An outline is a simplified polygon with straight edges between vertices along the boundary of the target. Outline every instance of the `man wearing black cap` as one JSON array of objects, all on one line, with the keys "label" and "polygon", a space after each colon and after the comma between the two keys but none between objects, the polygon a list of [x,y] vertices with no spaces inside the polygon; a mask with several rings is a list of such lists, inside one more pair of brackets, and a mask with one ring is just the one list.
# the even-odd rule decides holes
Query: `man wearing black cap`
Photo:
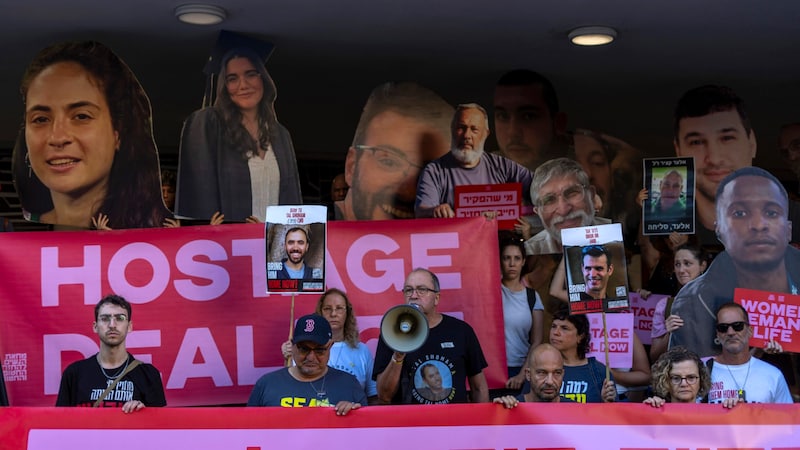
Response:
[{"label": "man wearing black cap", "polygon": [[296,323],[293,336],[292,357],[296,365],[266,374],[258,380],[249,398],[247,406],[314,407],[333,407],[337,415],[346,415],[349,411],[367,404],[365,393],[355,377],[347,373],[328,366],[329,353],[332,342],[332,332],[329,324],[325,318],[319,315],[312,314],[301,317]]}]

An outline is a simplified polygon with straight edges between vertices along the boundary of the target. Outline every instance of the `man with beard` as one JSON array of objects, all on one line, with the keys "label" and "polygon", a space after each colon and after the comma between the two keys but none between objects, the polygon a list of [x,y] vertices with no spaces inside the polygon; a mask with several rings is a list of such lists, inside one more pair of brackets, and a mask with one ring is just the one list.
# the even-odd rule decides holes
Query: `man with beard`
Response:
[{"label": "man with beard", "polygon": [[416,217],[452,218],[456,216],[453,208],[454,200],[455,186],[512,183],[518,182],[522,184],[522,196],[527,199],[532,176],[529,170],[515,162],[501,156],[484,152],[484,145],[489,134],[488,117],[484,108],[476,103],[458,105],[451,126],[452,143],[450,152],[425,166],[418,183],[415,209]]},{"label": "man with beard", "polygon": [[683,191],[683,180],[680,174],[675,170],[671,170],[659,181],[659,195],[652,206],[653,220],[665,220],[679,218],[684,216],[686,212],[686,200]]},{"label": "man with beard", "polygon": [[126,349],[126,337],[133,329],[131,317],[131,304],[121,296],[107,295],[100,300],[95,307],[95,319],[93,329],[100,339],[100,352],[88,358],[70,364],[63,373],[55,406],[108,407],[121,407],[124,414],[140,410],[147,406],[167,406],[160,372],[152,365],[136,360]]},{"label": "man with beard", "polygon": [[540,217],[545,229],[526,241],[525,246],[527,255],[561,254],[562,250],[561,230],[566,228],[581,227],[597,224],[610,223],[607,219],[596,217],[593,202],[595,190],[590,184],[588,175],[576,161],[566,158],[558,158],[546,162],[539,167],[534,174],[530,189],[530,195],[533,201],[535,213]]},{"label": "man with beard", "polygon": [[285,242],[284,246],[287,257],[282,260],[282,268],[277,273],[277,279],[307,279],[322,278],[314,275],[314,271],[318,270],[304,264],[304,260],[305,256],[309,249],[310,241],[307,231],[301,227],[293,227],[288,230],[285,236]]},{"label": "man with beard", "polygon": [[324,317],[316,314],[309,314],[298,319],[294,329],[291,354],[295,364],[290,367],[274,371],[264,375],[257,380],[246,406],[299,407],[332,407],[336,415],[342,416],[367,404],[367,398],[364,390],[354,376],[346,372],[328,366],[332,341],[332,331],[329,323]]},{"label": "man with beard", "polygon": [[669,347],[682,345],[702,356],[710,356],[716,353],[713,343],[716,316],[712,313],[734,297],[734,289],[738,287],[772,292],[797,294],[800,286],[800,251],[788,245],[791,235],[792,225],[788,218],[788,196],[786,190],[771,173],[756,167],[745,167],[730,174],[720,182],[716,195],[717,233],[726,250],[718,255],[705,273],[683,287],[675,298],[671,312],[683,319],[683,326],[672,332]]},{"label": "man with beard", "polygon": [[756,403],[794,403],[785,378],[778,368],[751,355],[749,344],[752,332],[747,311],[739,304],[729,302],[720,306],[716,316],[716,338],[722,347],[722,352],[707,364],[710,368],[711,388],[708,395],[708,403],[720,403],[729,408],[741,402]]},{"label": "man with beard", "polygon": [[528,359],[529,363],[525,370],[526,379],[530,382],[531,390],[527,393],[514,396],[508,395],[492,399],[494,403],[501,404],[506,408],[514,408],[521,402],[573,402],[573,400],[559,395],[563,381],[564,373],[563,358],[560,351],[551,345],[545,343],[533,348]]},{"label": "man with beard", "polygon": [[431,90],[410,82],[390,82],[381,85],[373,90],[362,112],[352,144],[348,151],[345,163],[345,181],[350,187],[343,201],[335,202],[336,220],[380,220],[413,218],[417,181],[420,171],[425,164],[447,153],[449,146],[449,128],[454,108]]}]

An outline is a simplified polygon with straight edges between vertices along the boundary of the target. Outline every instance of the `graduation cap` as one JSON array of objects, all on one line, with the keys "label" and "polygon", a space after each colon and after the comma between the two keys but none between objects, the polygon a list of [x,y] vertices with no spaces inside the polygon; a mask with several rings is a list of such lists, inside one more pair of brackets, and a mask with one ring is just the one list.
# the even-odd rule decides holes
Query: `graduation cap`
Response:
[{"label": "graduation cap", "polygon": [[261,59],[264,65],[272,53],[275,47],[272,43],[229,31],[221,30],[203,71],[208,76],[215,75],[220,72],[220,66],[223,56],[233,49],[238,48],[247,48],[255,52]]}]

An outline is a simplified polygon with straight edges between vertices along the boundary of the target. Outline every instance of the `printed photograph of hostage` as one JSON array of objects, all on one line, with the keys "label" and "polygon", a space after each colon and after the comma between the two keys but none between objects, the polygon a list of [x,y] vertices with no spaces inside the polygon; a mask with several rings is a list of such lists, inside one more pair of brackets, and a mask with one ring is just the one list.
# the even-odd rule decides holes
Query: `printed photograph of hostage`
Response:
[{"label": "printed photograph of hostage", "polygon": [[[310,205],[306,206],[281,206],[267,208],[266,246],[267,256],[267,283],[269,292],[315,292],[324,290],[325,229],[326,208],[322,206]],[[284,223],[277,223],[280,219]]]},{"label": "printed photograph of hostage", "polygon": [[428,361],[420,367],[418,374],[415,378],[416,393],[429,402],[439,402],[448,398],[452,390],[452,380],[450,372],[443,363],[436,361]]},{"label": "printed photograph of hostage", "polygon": [[618,223],[591,227],[566,229],[562,231],[566,269],[569,305],[571,314],[579,314],[624,309],[629,307],[627,287],[626,264],[623,242],[621,238],[621,228]]},{"label": "printed photograph of hostage", "polygon": [[24,123],[13,153],[14,180],[26,220],[77,228],[127,228],[160,227],[170,214],[162,201],[158,154],[152,134],[151,106],[147,96],[130,68],[106,46],[93,40],[55,44],[39,51],[23,75],[20,91],[24,100]]},{"label": "printed photograph of hostage", "polygon": [[639,198],[644,199],[643,216],[643,235],[669,234],[673,232],[690,234],[694,232],[695,226],[694,193],[694,158],[670,158],[666,159],[644,159],[645,189],[640,193]]}]

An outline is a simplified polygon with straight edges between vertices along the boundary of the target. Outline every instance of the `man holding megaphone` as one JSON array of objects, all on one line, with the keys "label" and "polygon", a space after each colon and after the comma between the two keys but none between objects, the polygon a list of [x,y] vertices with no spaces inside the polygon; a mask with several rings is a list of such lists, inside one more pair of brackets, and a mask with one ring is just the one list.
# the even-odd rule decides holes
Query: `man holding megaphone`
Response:
[{"label": "man holding megaphone", "polygon": [[[473,402],[489,402],[488,387],[483,371],[487,364],[475,332],[466,322],[440,313],[436,310],[440,299],[440,287],[438,277],[427,269],[417,268],[412,271],[405,280],[403,291],[405,305],[392,308],[384,316],[381,326],[381,335],[376,352],[373,377],[377,382],[378,398],[382,404],[435,404]],[[465,389],[469,380],[470,392]]]}]

